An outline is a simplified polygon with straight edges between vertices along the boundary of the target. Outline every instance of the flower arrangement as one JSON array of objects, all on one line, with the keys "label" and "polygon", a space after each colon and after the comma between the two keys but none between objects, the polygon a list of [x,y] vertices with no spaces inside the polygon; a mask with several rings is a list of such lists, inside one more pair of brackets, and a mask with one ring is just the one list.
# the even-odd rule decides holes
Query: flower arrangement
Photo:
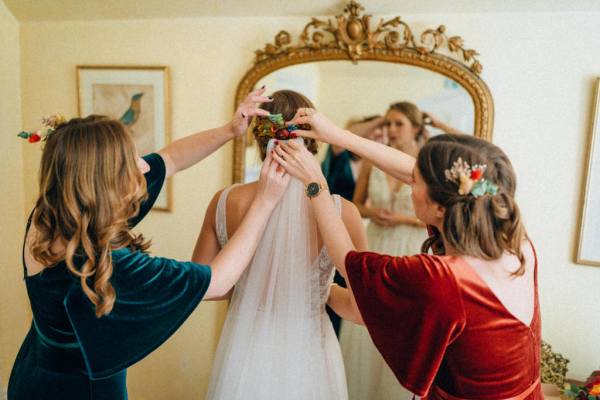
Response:
[{"label": "flower arrangement", "polygon": [[600,400],[600,370],[593,372],[587,380],[583,386],[581,386],[571,383],[565,383],[563,390],[562,398],[566,399],[583,400]]},{"label": "flower arrangement", "polygon": [[42,118],[42,127],[36,131],[31,132],[27,131],[21,131],[17,136],[24,139],[28,140],[29,143],[34,143],[38,142],[42,140],[46,140],[49,135],[54,132],[59,125],[67,122],[66,118],[60,114],[55,114],[51,115],[48,115]]},{"label": "flower arrangement", "polygon": [[297,137],[297,135],[291,131],[302,129],[310,129],[310,126],[306,126],[304,125],[300,126],[292,124],[293,125],[286,126],[282,114],[272,114],[266,117],[256,117],[253,132],[258,137],[267,137],[282,140],[292,139]]},{"label": "flower arrangement", "polygon": [[494,195],[497,194],[498,189],[497,185],[483,178],[487,165],[483,164],[482,165],[476,164],[471,166],[460,157],[453,164],[452,169],[446,169],[445,172],[446,179],[455,183],[458,185],[458,193],[461,195],[465,195],[470,194],[477,198],[486,194]]}]

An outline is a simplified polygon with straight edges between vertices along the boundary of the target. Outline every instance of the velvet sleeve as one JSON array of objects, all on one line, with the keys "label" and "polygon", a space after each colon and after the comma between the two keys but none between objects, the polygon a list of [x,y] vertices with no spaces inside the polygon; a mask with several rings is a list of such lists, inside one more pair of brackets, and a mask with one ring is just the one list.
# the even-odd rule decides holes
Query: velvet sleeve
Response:
[{"label": "velvet sleeve", "polygon": [[137,251],[133,252],[127,249],[113,250],[113,260],[114,272],[110,280],[116,292],[116,301],[112,310],[108,315],[97,318],[95,314],[95,308],[77,283],[72,286],[64,301],[64,305],[80,346],[89,376],[93,379],[105,378],[128,367],[143,358],[167,340],[187,318],[202,299],[209,285],[211,274],[209,267],[190,262],[180,262],[170,259],[150,256]]},{"label": "velvet sleeve", "polygon": [[156,153],[151,153],[141,157],[146,161],[150,167],[150,170],[146,173],[144,175],[146,182],[148,197],[140,206],[140,209],[138,215],[129,220],[129,226],[133,227],[139,223],[148,213],[151,209],[160,193],[166,177],[166,169],[164,161],[160,155]]},{"label": "velvet sleeve", "polygon": [[424,255],[405,257],[394,257],[368,252],[349,252],[346,257],[346,266],[348,278],[359,309],[373,342],[394,373],[401,384],[417,395],[423,396],[429,391],[444,357],[447,346],[459,336],[465,324],[465,312],[457,282],[447,264],[440,257]]}]

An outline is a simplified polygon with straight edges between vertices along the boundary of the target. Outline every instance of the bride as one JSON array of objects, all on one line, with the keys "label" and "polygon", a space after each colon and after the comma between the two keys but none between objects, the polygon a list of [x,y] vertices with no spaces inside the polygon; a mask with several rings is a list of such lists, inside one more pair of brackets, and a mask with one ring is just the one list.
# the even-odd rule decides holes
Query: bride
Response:
[{"label": "bride", "polygon": [[[292,178],[286,192],[271,217],[251,263],[234,288],[224,297],[231,300],[215,358],[207,398],[216,400],[289,399],[307,400],[326,399],[348,399],[343,363],[338,342],[325,309],[330,292],[334,269],[318,231],[306,189],[300,181]],[[216,193],[210,204],[192,258],[196,262],[209,264],[235,231],[247,211],[256,192],[257,181],[242,185],[234,185]],[[290,138],[283,122],[292,119],[299,107],[313,107],[310,101],[301,94],[288,90],[273,93],[271,102],[260,106],[269,113],[255,119],[252,131],[264,160],[279,140],[294,140],[305,144],[314,155],[317,151],[316,142],[311,139]],[[334,195],[335,205],[357,248],[366,248],[366,240],[360,216],[354,204]],[[362,322],[360,316],[351,312],[354,299],[336,288],[331,294],[330,304],[344,316],[358,323]]]}]

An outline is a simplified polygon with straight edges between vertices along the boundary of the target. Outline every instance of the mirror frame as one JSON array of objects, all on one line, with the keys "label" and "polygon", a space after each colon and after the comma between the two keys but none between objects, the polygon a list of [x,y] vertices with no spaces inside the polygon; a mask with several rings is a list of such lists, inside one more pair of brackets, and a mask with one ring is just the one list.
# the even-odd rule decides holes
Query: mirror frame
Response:
[{"label": "mirror frame", "polygon": [[[417,41],[408,24],[397,17],[388,20],[380,19],[372,29],[372,15],[363,14],[364,8],[353,0],[344,9],[344,13],[326,21],[313,17],[301,33],[297,44],[293,45],[291,35],[282,29],[275,37],[274,43],[267,43],[263,49],[256,50],[254,64],[241,80],[236,91],[234,110],[262,78],[272,72],[288,66],[316,61],[345,60],[355,63],[364,60],[398,63],[419,67],[441,74],[459,83],[471,96],[474,106],[474,135],[491,141],[493,128],[494,112],[493,100],[489,89],[479,75],[483,67],[476,58],[479,54],[474,49],[465,49],[463,39],[459,36],[447,37],[445,25],[423,31]],[[238,184],[244,180],[245,135],[234,139],[233,181]]]}]

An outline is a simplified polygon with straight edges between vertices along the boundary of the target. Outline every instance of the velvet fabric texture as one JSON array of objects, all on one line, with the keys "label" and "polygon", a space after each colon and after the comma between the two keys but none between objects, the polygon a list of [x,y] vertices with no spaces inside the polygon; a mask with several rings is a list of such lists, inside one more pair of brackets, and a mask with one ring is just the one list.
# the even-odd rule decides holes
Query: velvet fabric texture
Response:
[{"label": "velvet fabric texture", "polygon": [[[537,284],[537,258],[535,264],[535,307],[532,321],[528,326],[514,317],[468,264],[459,257],[421,255],[402,257],[394,257],[368,252],[349,252],[346,257],[346,267],[351,288],[366,326],[376,346],[402,385],[425,399],[476,399],[481,400],[522,399],[534,400],[543,399],[539,382],[541,349],[541,334]],[[518,397],[532,387],[531,393]]]},{"label": "velvet fabric texture", "polygon": [[325,158],[322,163],[322,169],[328,185],[331,194],[338,194],[347,200],[352,202],[356,183],[353,176],[351,166],[351,153],[346,150],[337,155],[334,155],[331,146],[329,146]]},{"label": "velvet fabric texture", "polygon": [[[8,395],[9,400],[36,399],[70,399],[111,400],[127,398],[126,379],[126,368],[143,358],[163,343],[186,319],[200,302],[208,287],[211,275],[209,267],[193,263],[152,256],[123,248],[112,251],[113,271],[111,282],[116,292],[116,301],[110,314],[96,319],[94,306],[83,293],[78,278],[71,274],[63,261],[33,276],[24,276],[33,315],[32,326],[23,343],[15,361],[9,382]],[[152,169],[145,175],[149,196],[143,204],[137,217],[129,222],[133,227],[149,212],[159,193],[165,178],[165,163],[157,153],[143,157]]]}]

